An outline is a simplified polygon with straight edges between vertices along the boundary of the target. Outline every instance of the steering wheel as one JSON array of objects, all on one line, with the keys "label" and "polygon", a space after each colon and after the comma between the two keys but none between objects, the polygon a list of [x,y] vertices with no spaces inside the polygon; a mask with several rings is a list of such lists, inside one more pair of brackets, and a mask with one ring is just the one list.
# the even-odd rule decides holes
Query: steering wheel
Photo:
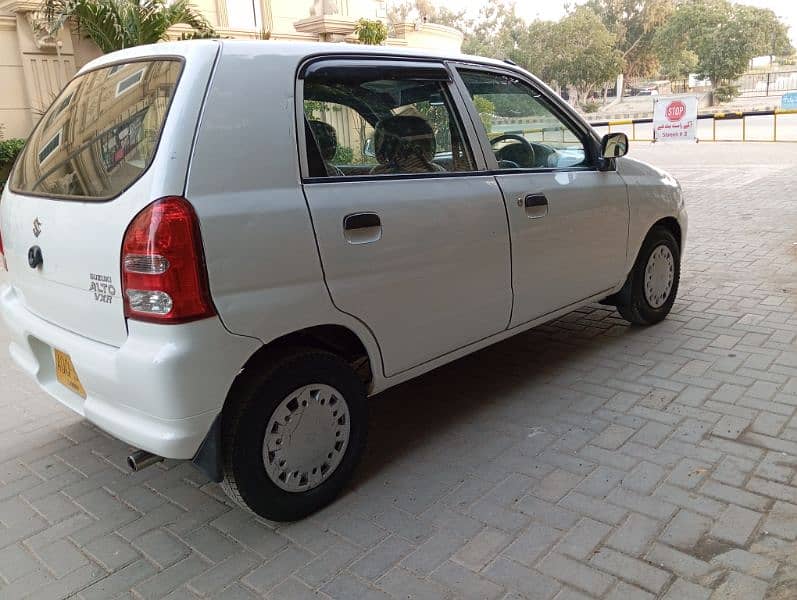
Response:
[{"label": "steering wheel", "polygon": [[528,168],[534,167],[536,158],[534,149],[530,142],[522,135],[507,133],[492,139],[490,142],[491,147],[494,147],[497,143],[508,140],[512,140],[520,144],[525,152],[525,157],[513,152],[514,156],[508,157],[504,157],[504,151],[515,144],[512,144],[497,151],[493,150],[499,162],[504,161],[518,164],[525,163],[521,166]]}]

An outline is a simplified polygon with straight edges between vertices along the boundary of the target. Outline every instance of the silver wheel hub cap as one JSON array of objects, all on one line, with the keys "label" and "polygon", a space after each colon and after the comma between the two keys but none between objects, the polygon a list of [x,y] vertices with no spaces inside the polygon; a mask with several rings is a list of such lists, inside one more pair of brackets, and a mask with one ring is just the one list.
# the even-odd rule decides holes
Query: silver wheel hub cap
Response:
[{"label": "silver wheel hub cap", "polygon": [[311,384],[302,387],[285,397],[275,410],[268,423],[263,444],[263,461],[266,472],[271,480],[281,489],[291,492],[302,492],[315,488],[329,478],[339,465],[345,453],[350,435],[350,421],[347,403],[341,394],[333,387],[323,384]]},{"label": "silver wheel hub cap", "polygon": [[665,304],[670,295],[674,281],[675,263],[671,250],[665,245],[659,245],[654,249],[649,258],[645,269],[644,288],[645,299],[652,308],[656,309]]}]

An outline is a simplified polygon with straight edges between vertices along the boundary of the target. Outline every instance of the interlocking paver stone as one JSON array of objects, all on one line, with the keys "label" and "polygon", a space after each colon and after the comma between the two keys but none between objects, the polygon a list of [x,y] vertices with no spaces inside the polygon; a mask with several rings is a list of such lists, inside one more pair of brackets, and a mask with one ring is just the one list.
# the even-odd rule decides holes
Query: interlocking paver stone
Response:
[{"label": "interlocking paver stone", "polygon": [[777,562],[759,554],[754,554],[741,549],[732,549],[711,559],[712,564],[716,564],[747,573],[748,575],[762,579],[771,579],[776,573],[778,566]]},{"label": "interlocking paver stone", "polygon": [[730,574],[726,580],[717,588],[712,596],[712,600],[762,600],[766,594],[767,586],[766,582],[750,577],[746,575],[734,572]]},{"label": "interlocking paver stone", "polygon": [[665,475],[665,470],[657,464],[645,461],[641,461],[629,474],[625,475],[621,483],[623,487],[644,494],[648,494],[658,485],[660,481]]},{"label": "interlocking paver stone", "polygon": [[[797,145],[734,145],[634,146],[633,151],[679,176],[691,216],[678,299],[668,320],[650,328],[631,328],[609,307],[592,304],[373,399],[370,450],[354,482],[335,504],[307,520],[291,524],[267,523],[231,506],[219,488],[187,463],[168,461],[132,475],[123,463],[129,449],[51,400],[0,351],[0,597],[165,598],[389,599],[397,597],[516,600],[650,599],[691,600],[778,597],[791,587],[797,564],[797,301],[793,290],[797,272],[794,250]],[[8,345],[7,331],[0,325],[0,349]]]},{"label": "interlocking paver stone", "polygon": [[382,542],[352,565],[352,572],[366,579],[372,580],[377,578],[383,574],[390,568],[411,552],[413,547],[409,542],[397,536],[391,536]]},{"label": "interlocking paver stone", "polygon": [[542,573],[577,588],[599,596],[606,592],[615,582],[615,578],[575,560],[559,554],[551,553],[540,562],[537,569]]},{"label": "interlocking paver stone", "polygon": [[550,549],[561,536],[562,532],[552,528],[536,523],[532,523],[516,540],[509,545],[502,554],[518,562],[529,566],[533,564]]},{"label": "interlocking paver stone", "polygon": [[683,579],[679,579],[672,583],[663,600],[708,600],[711,594],[711,590]]},{"label": "interlocking paver stone", "polygon": [[632,513],[624,523],[611,534],[606,543],[609,546],[632,556],[637,556],[641,555],[656,535],[661,526],[660,522],[645,516],[634,513]]},{"label": "interlocking paver stone", "polygon": [[746,545],[748,540],[757,526],[761,517],[760,513],[734,505],[730,505],[714,524],[710,531],[711,536],[721,540],[724,540],[742,546]]},{"label": "interlocking paver stone", "polygon": [[618,486],[627,474],[623,471],[608,467],[600,466],[578,484],[574,489],[578,492],[593,496],[604,497]]},{"label": "interlocking paver stone", "polygon": [[660,537],[662,541],[672,546],[682,548],[690,548],[694,547],[711,526],[712,520],[705,516],[682,509],[673,517]]},{"label": "interlocking paver stone", "polygon": [[485,599],[489,600],[497,598],[503,594],[503,588],[499,585],[488,580],[463,567],[451,562],[445,562],[432,573],[431,577],[449,589],[454,590],[455,596],[465,599],[481,600]]},{"label": "interlocking paver stone", "polygon": [[670,579],[670,573],[652,566],[646,562],[631,557],[624,554],[608,548],[602,548],[589,559],[591,564],[605,571],[635,584],[654,593],[661,591]]},{"label": "interlocking paver stone", "polygon": [[554,579],[510,560],[503,558],[497,558],[484,572],[485,577],[513,591],[520,592],[522,596],[530,600],[549,600],[554,597],[561,587]]},{"label": "interlocking paver stone", "polygon": [[647,555],[648,560],[660,567],[686,578],[693,579],[706,575],[711,571],[711,565],[701,560],[690,555],[662,544],[656,543]]},{"label": "interlocking paver stone", "polygon": [[559,552],[580,559],[587,559],[601,542],[613,529],[609,526],[588,518],[585,518],[572,528],[562,540],[557,544],[556,549]]},{"label": "interlocking paver stone", "polygon": [[211,595],[227,587],[241,578],[259,565],[259,560],[255,555],[245,552],[240,552],[215,565],[188,582],[188,588],[201,595]]},{"label": "interlocking paver stone", "polygon": [[617,585],[606,597],[607,600],[654,600],[654,595],[635,586],[633,586],[621,581]]},{"label": "interlocking paver stone", "polygon": [[786,502],[777,501],[767,516],[763,526],[764,531],[788,540],[797,540],[797,506]]},{"label": "interlocking paver stone", "polygon": [[507,533],[491,528],[485,528],[469,541],[453,556],[453,560],[469,568],[474,571],[479,571],[499,553],[509,542],[512,538]]}]

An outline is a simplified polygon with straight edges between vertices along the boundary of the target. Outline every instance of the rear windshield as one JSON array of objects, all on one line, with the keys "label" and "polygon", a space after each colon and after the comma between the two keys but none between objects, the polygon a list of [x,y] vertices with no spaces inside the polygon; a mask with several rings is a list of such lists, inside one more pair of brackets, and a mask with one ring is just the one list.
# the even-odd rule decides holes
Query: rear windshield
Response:
[{"label": "rear windshield", "polygon": [[118,195],[142,175],[153,159],[170,104],[182,67],[179,60],[167,59],[118,64],[92,71],[72,80],[44,115],[26,144],[12,175],[10,186],[13,192],[88,200],[104,200]]}]

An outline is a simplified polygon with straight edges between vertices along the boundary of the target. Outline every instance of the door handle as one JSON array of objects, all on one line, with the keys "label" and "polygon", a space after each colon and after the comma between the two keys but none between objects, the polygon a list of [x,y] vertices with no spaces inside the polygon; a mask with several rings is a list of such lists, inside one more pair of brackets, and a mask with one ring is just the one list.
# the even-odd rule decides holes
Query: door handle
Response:
[{"label": "door handle", "polygon": [[368,212],[362,213],[355,213],[344,216],[343,223],[344,236],[349,243],[354,244],[362,244],[374,242],[380,239],[382,234],[381,219],[376,213]]},{"label": "door handle", "polygon": [[374,213],[356,213],[348,215],[344,218],[344,229],[348,231],[367,228],[380,227],[381,223],[380,217]]},{"label": "door handle", "polygon": [[[543,194],[535,193],[537,194],[529,194],[524,197],[522,203],[528,218],[533,219],[540,218],[546,216],[548,211],[548,202],[547,197]],[[517,204],[521,205],[520,197]]]}]

